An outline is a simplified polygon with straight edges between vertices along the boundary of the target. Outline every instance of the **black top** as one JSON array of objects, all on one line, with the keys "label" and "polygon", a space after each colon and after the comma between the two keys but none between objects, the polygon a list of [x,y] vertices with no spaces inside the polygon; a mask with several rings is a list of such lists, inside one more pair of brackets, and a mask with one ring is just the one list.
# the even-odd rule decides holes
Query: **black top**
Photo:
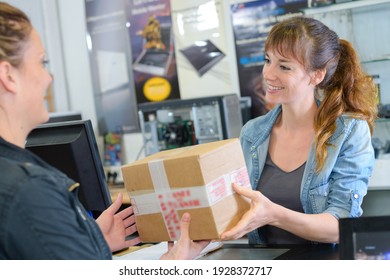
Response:
[{"label": "black top", "polygon": [[[303,213],[303,210],[300,198],[300,188],[303,174],[305,167],[305,163],[298,168],[290,172],[286,172],[280,169],[271,159],[270,155],[268,153],[264,168],[257,189],[258,190],[273,202],[292,210]],[[267,225],[258,229],[260,235],[264,237],[267,244],[310,244],[310,242],[286,231],[276,227]]]}]

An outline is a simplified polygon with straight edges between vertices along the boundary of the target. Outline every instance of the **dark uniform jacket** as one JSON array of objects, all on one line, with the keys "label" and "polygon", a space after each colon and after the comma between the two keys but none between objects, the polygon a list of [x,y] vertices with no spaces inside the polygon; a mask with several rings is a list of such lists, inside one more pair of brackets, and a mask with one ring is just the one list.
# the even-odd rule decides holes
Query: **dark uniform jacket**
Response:
[{"label": "dark uniform jacket", "polygon": [[112,259],[112,254],[96,222],[88,214],[80,202],[77,195],[78,184],[59,171],[28,151],[7,142],[0,138],[0,259]]}]

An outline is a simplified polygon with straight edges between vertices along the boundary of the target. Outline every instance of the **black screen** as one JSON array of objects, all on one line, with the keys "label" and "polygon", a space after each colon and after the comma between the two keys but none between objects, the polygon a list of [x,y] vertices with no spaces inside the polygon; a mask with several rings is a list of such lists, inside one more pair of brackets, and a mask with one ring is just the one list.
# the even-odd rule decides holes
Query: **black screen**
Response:
[{"label": "black screen", "polygon": [[369,216],[371,217],[348,218],[343,218],[339,219],[339,226],[340,234],[339,245],[340,259],[364,259],[379,260],[390,259],[390,216]]},{"label": "black screen", "polygon": [[26,148],[31,151],[50,164],[60,170],[76,182],[80,183],[79,192],[79,199],[86,209],[96,219],[111,203],[111,199],[99,153],[92,125],[89,120],[84,120],[80,121],[74,121],[44,124],[33,130],[27,138]]},{"label": "black screen", "polygon": [[62,122],[69,121],[82,120],[82,114],[78,112],[52,112],[54,113],[49,113],[49,120],[46,122],[49,123]]},{"label": "black screen", "polygon": [[353,235],[354,259],[358,259],[383,260],[390,260],[390,246],[389,241],[390,231],[388,230],[386,231],[378,231],[356,232]]}]

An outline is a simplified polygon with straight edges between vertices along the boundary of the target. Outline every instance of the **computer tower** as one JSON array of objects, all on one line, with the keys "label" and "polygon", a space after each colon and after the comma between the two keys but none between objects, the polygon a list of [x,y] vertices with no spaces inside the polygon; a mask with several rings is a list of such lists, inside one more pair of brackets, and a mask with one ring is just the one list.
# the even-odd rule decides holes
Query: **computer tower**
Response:
[{"label": "computer tower", "polygon": [[238,137],[243,124],[240,101],[238,95],[234,94],[227,95],[181,100],[169,100],[160,102],[144,103],[139,105],[138,110],[141,130],[143,135],[145,154],[147,156],[155,153],[164,150],[204,143]]}]

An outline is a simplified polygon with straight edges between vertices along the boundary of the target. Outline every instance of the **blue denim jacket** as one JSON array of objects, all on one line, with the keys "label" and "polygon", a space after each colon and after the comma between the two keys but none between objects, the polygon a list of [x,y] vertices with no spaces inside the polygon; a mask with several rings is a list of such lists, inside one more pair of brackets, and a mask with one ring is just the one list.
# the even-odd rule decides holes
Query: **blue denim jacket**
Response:
[{"label": "blue denim jacket", "polygon": [[[328,154],[323,168],[319,173],[315,173],[316,163],[314,147],[310,150],[302,180],[300,198],[305,214],[329,213],[338,219],[344,217],[358,217],[362,215],[361,205],[364,197],[367,193],[368,180],[371,175],[375,159],[371,139],[370,131],[367,122],[342,115],[336,122],[336,131],[329,141],[332,145],[327,148]],[[271,130],[281,111],[281,106],[279,105],[266,114],[251,120],[244,125],[241,132],[240,139],[251,182],[252,188],[256,189],[264,166],[268,150]],[[249,243],[253,244],[264,243],[263,237],[259,235],[258,230],[248,233]]]},{"label": "blue denim jacket", "polygon": [[88,214],[79,201],[77,194],[77,184],[62,173],[46,163],[27,150],[20,148],[5,141],[0,136],[0,168],[1,172],[0,181],[0,259],[112,259],[112,254],[97,224]]}]

